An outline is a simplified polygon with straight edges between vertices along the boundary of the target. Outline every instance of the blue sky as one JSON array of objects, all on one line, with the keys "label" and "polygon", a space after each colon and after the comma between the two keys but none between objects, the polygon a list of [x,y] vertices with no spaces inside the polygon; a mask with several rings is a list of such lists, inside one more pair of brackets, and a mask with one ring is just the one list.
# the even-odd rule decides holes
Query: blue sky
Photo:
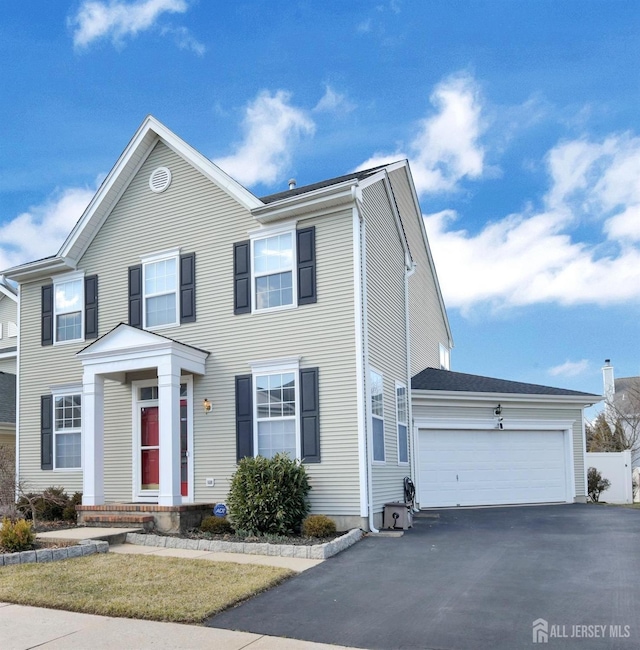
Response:
[{"label": "blue sky", "polygon": [[617,376],[640,375],[640,4],[634,0],[610,2],[479,0],[304,1],[126,0],[41,1],[3,0],[0,9],[0,269],[54,253],[145,116],[151,113],[259,196],[285,189],[291,176],[303,185],[387,160],[410,159],[454,335],[451,369],[600,393],[602,360],[611,357]]}]

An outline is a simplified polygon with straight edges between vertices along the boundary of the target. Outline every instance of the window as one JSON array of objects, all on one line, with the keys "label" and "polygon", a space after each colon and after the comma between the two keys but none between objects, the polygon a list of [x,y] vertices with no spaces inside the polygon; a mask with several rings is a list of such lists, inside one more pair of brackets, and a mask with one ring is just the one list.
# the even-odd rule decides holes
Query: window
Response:
[{"label": "window", "polygon": [[178,323],[178,277],[177,256],[154,261],[150,261],[143,264],[144,308],[144,328],[151,328],[169,325],[174,325]]},{"label": "window", "polygon": [[81,468],[81,394],[72,394],[70,395],[54,395],[54,429],[55,469]]},{"label": "window", "polygon": [[450,370],[450,349],[439,343],[440,363],[440,369],[445,370]]},{"label": "window", "polygon": [[292,458],[298,457],[297,446],[296,389],[296,371],[271,374],[259,374],[254,376],[255,394],[255,407],[257,444],[256,445],[257,454],[269,458],[278,453],[286,453]]},{"label": "window", "polygon": [[17,337],[17,326],[15,322],[11,321],[10,320],[7,324],[7,335],[9,338],[13,338]]},{"label": "window", "polygon": [[383,381],[383,376],[372,370],[370,371],[372,427],[373,449],[373,461],[385,462],[384,418]]},{"label": "window", "polygon": [[83,287],[84,283],[83,277],[72,278],[54,283],[54,307],[55,325],[54,330],[56,342],[82,340],[84,293]]},{"label": "window", "polygon": [[260,239],[254,239],[252,243],[252,255],[254,286],[254,309],[259,310],[285,306],[294,304],[293,282],[294,252],[293,231]]},{"label": "window", "polygon": [[408,412],[407,393],[406,386],[396,383],[396,413],[398,433],[398,463],[405,464],[409,462],[408,453]]}]

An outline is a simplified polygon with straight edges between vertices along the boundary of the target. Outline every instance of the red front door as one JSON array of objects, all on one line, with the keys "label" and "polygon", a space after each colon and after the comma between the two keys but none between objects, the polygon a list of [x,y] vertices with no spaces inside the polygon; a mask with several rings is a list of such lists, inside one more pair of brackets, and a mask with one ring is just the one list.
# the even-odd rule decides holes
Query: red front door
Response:
[{"label": "red front door", "polygon": [[141,490],[159,490],[159,431],[158,406],[150,406],[141,408]]}]

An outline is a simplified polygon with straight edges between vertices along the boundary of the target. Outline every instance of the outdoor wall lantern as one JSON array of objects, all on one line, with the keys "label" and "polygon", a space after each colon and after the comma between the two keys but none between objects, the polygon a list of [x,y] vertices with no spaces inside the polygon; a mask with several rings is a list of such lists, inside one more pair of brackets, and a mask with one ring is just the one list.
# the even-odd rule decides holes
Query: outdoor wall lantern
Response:
[{"label": "outdoor wall lantern", "polygon": [[206,414],[210,413],[212,409],[212,403],[206,398],[204,398],[203,403],[203,409],[205,413]]}]

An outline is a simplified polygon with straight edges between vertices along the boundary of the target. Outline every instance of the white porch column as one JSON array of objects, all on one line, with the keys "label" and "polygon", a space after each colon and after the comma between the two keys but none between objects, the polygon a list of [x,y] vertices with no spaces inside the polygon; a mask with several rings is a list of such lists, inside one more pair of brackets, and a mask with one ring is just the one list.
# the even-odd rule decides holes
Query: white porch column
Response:
[{"label": "white porch column", "polygon": [[158,366],[159,437],[160,457],[159,467],[160,471],[158,504],[162,506],[178,505],[182,503],[180,483],[180,368],[172,356],[161,361]]},{"label": "white porch column", "polygon": [[82,414],[82,457],[83,479],[83,505],[99,505],[104,504],[104,377],[96,374],[90,370],[85,370],[83,377]]}]

